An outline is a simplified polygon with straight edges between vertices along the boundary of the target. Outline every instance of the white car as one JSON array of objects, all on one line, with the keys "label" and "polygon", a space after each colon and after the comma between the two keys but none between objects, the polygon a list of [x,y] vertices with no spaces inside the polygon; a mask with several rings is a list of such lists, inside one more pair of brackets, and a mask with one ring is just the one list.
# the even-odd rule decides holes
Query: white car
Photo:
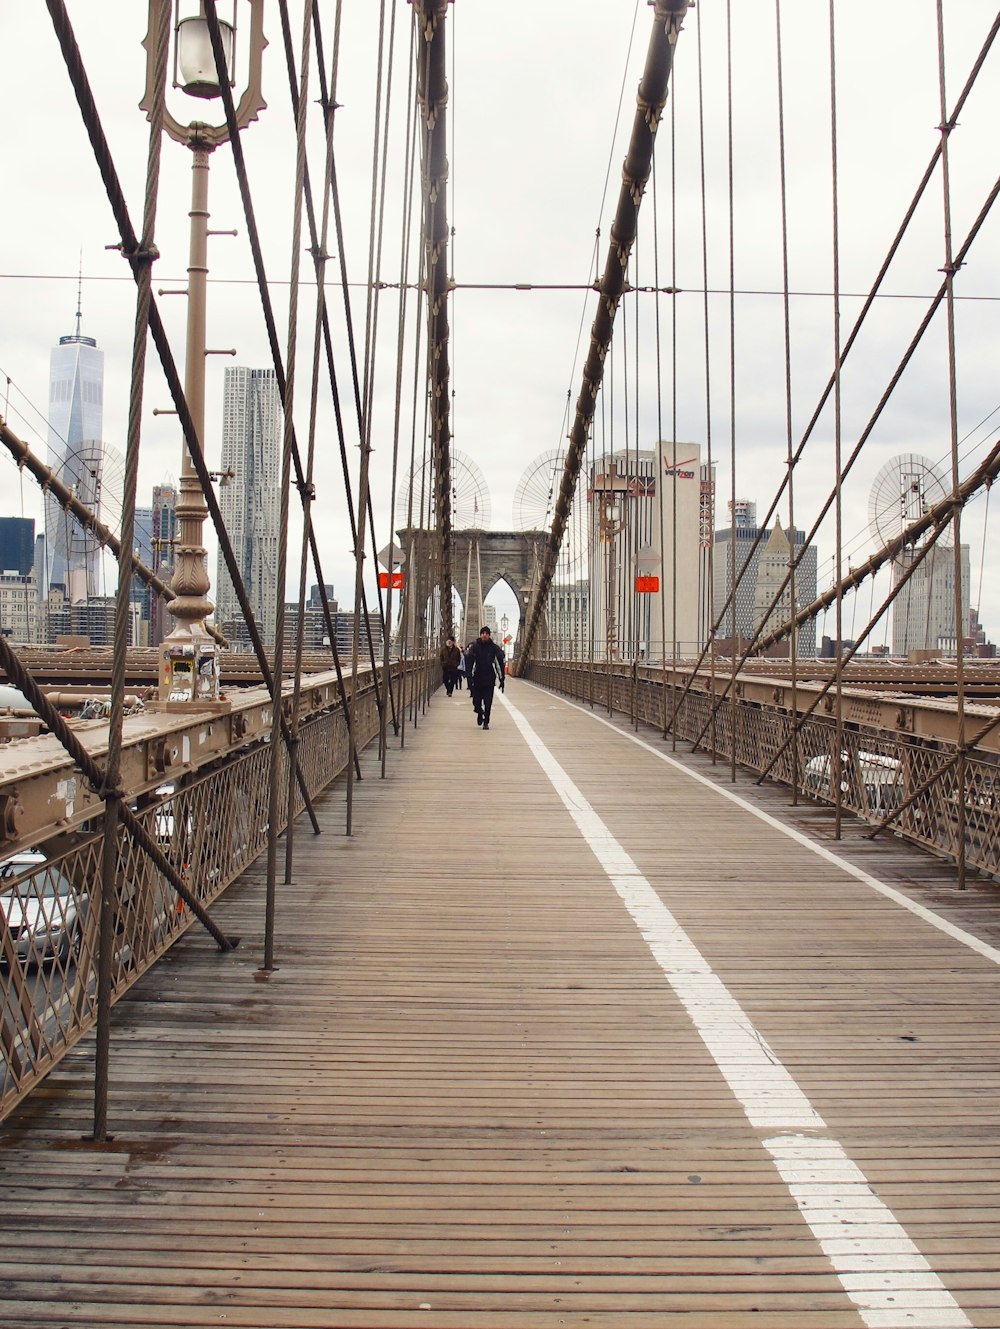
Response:
[{"label": "white car", "polygon": [[[57,868],[47,863],[43,855],[32,852],[16,856],[0,865],[0,916],[18,960],[27,969],[58,959],[68,959],[78,945],[89,904],[89,895],[80,892]],[[9,949],[5,940],[0,945],[0,964],[8,963]],[[3,886],[4,878],[21,878],[16,885]],[[22,876],[25,870],[33,867],[29,876]]]}]

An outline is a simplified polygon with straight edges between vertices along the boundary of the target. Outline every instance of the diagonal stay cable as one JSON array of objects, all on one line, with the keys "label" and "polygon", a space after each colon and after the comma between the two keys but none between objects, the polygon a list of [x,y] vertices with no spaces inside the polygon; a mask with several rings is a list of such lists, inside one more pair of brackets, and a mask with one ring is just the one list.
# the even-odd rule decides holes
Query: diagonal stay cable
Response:
[{"label": "diagonal stay cable", "polygon": [[[335,182],[336,172],[332,138],[336,106],[328,98],[319,19],[319,6],[313,8],[313,23],[320,93],[319,102],[327,119],[330,147],[325,160],[324,193],[333,189],[338,240],[338,250],[347,315],[349,347],[351,353],[360,440],[364,438],[350,308],[343,234],[339,219],[339,199]],[[346,496],[355,550],[360,543],[338,393],[326,303],[323,299],[324,337],[338,429]],[[360,611],[365,629],[369,660],[373,671],[376,705],[380,718],[384,707],[383,682],[396,724],[395,703],[390,679],[380,680],[368,606],[367,591],[362,583],[360,599]],[[286,0],[280,0],[279,7],[290,97],[293,115],[298,116],[298,94],[296,68]],[[305,171],[305,198],[312,250],[317,260],[328,257],[318,246],[315,209],[307,160]],[[362,495],[357,501],[366,508],[371,533],[373,554],[377,564],[377,543],[370,494],[366,501]],[[385,617],[381,597],[381,588],[377,588],[380,621],[384,624]],[[339,40],[340,7],[338,3],[335,50]],[[360,777],[356,754],[354,768]],[[356,600],[355,611],[359,612]]]},{"label": "diagonal stay cable", "polygon": [[[67,512],[71,513],[84,530],[90,532],[101,547],[110,550],[118,560],[123,542],[103,523],[94,514],[56,474],[32,452],[28,444],[10,429],[4,420],[0,417],[0,441],[9,451],[20,468],[27,469],[38,482],[43,491],[49,492]],[[166,603],[175,597],[175,592],[138,558],[134,553],[131,561],[134,575],[161,598]],[[226,639],[213,627],[206,625],[207,629],[219,644],[226,645]]]},{"label": "diagonal stay cable", "polygon": [[[346,264],[346,250],[341,216],[335,152],[331,151],[324,177],[324,191],[332,191],[340,272],[360,443],[364,447],[364,416],[359,385],[352,310]],[[317,7],[314,11],[318,79],[320,86],[320,103],[331,120],[331,135],[336,104],[328,95],[325,63],[323,59]],[[376,683],[376,703],[380,717],[384,704],[383,694],[378,686],[379,678],[366,589],[362,582],[360,597],[369,655]],[[359,543],[358,523],[355,518],[343,426],[337,399],[337,419],[348,503],[351,514],[352,535],[356,548]],[[281,0],[282,25],[285,38],[286,62],[293,110],[297,105],[294,56],[287,35],[286,0]],[[377,539],[371,493],[357,497],[359,506],[364,505],[367,516],[374,562],[377,567]],[[308,166],[306,172],[306,199],[312,244],[316,249],[316,223]],[[394,727],[398,731],[398,720],[391,682],[387,677],[384,681]],[[334,380],[332,341],[326,323],[325,334],[332,387]],[[375,583],[380,620],[385,631],[385,613],[380,586]],[[336,41],[339,46],[339,3]]]},{"label": "diagonal stay cable", "polygon": [[[301,85],[296,117],[296,149],[291,236],[291,255],[287,330],[286,379],[283,394],[283,443],[282,447],[277,582],[281,591],[276,602],[274,662],[276,676],[281,678],[283,670],[285,611],[285,586],[287,569],[289,496],[297,363],[300,254],[306,149],[308,73],[313,0],[305,0],[302,37]],[[270,745],[265,921],[263,972],[270,973],[274,967],[274,940],[277,886],[277,845],[282,773],[279,760],[279,707],[272,707]],[[297,734],[293,736],[288,753],[289,765],[288,778],[297,768]],[[221,73],[226,68],[220,43],[215,55]],[[291,800],[291,782],[289,778],[285,804]],[[299,630],[301,640],[302,622],[300,617]]]},{"label": "diagonal stay cable", "polygon": [[[240,570],[224,522],[198,435],[193,423],[169,342],[155,299],[150,297],[149,325],[192,463],[201,483],[204,500],[213,520],[223,555],[244,616],[262,675],[272,699],[277,695],[271,670],[253,615]],[[136,250],[138,242],[88,79],[63,0],[46,0],[56,34],[120,235],[123,254],[127,256]],[[319,829],[304,780],[299,787],[315,827]],[[286,724],[282,726],[286,743],[291,738]],[[138,279],[136,268],[132,265],[134,278]]]},{"label": "diagonal stay cable", "polygon": [[0,634],[0,666],[29,701],[95,791],[104,799],[110,795],[119,799],[121,819],[134,842],[145,851],[156,867],[208,931],[223,951],[234,949],[240,939],[226,937],[165,855],[160,847],[129,805],[127,791],[119,785],[112,788],[107,783],[106,771],[86,749],[22,662],[7,638]]},{"label": "diagonal stay cable", "polygon": [[653,27],[643,74],[637,93],[637,105],[630,142],[623,169],[623,179],[603,276],[600,282],[598,308],[592,328],[590,349],[585,365],[558,498],[540,577],[534,586],[520,659],[526,664],[542,618],[573,499],[603,377],[604,363],[612,337],[615,317],[625,287],[626,269],[637,229],[638,214],[651,163],[656,132],[666,99],[677,39],[687,8],[687,0],[655,0]]},{"label": "diagonal stay cable", "polygon": [[[396,510],[402,405],[402,396],[408,292],[406,285],[410,265],[415,171],[416,131],[413,97],[414,59],[416,29],[411,20],[406,127],[404,137],[404,176],[400,249],[400,272],[401,286],[397,330],[395,397],[389,505],[391,527],[395,526],[394,515]],[[400,718],[397,732],[402,744],[406,718],[405,684],[406,675],[404,670],[400,698]],[[385,718],[383,714],[380,736],[381,777],[385,779],[387,740]],[[391,630],[393,605],[393,579],[390,575],[386,598],[386,626]],[[383,668],[388,675],[390,642],[388,630],[383,639]],[[401,651],[405,652],[405,619],[400,623]],[[395,530],[390,528],[390,550],[395,546]],[[405,605],[405,594],[400,599],[400,609]],[[390,556],[390,571],[394,566],[394,559]]]},{"label": "diagonal stay cable", "polygon": [[[285,376],[283,356],[280,348],[260,241],[231,90],[227,80],[222,78],[221,88],[232,153],[242,200],[264,320],[279,392],[284,400],[285,390]],[[353,721],[328,600],[314,532],[310,526],[309,538],[340,694],[341,704],[353,750]],[[220,60],[221,40],[214,0],[206,0],[205,11],[216,60]],[[300,496],[305,502],[305,483],[296,437],[292,432],[292,458]],[[352,681],[351,693],[353,697],[355,685]]]},{"label": "diagonal stay cable", "polygon": [[[839,366],[845,362],[879,293],[883,282],[908,230],[913,217],[941,156],[942,143],[939,139],[909,205],[842,349]],[[718,609],[705,646],[699,656],[675,706],[671,721],[676,716],[679,705],[685,700],[695,674],[707,655],[713,638],[726,615],[730,602],[767,530],[788,484],[789,471],[783,479],[760,526],[760,532],[748,551],[735,585],[731,589],[722,607]],[[973,88],[1000,29],[1000,13],[998,13],[974,62],[964,86],[947,121],[940,127],[944,133],[953,129]],[[834,387],[836,369],[830,376],[791,460],[790,466],[797,465]],[[800,552],[795,567],[804,555]],[[938,300],[944,297],[939,289]]]},{"label": "diagonal stay cable", "polygon": [[[828,594],[832,598],[822,597],[811,606],[771,633],[764,635],[762,629],[784,594],[789,582],[835,499],[836,489],[829,493],[798,554],[792,561],[742,656],[739,668],[755,652],[759,654],[789,634],[792,622],[799,626],[835,601],[836,587]],[[841,482],[848,475],[920,344],[947,291],[946,280],[932,299],[913,337],[851,453],[839,474]],[[998,177],[955,258],[955,266],[960,268],[1000,193],[1000,177]],[[674,710],[674,716],[687,694],[704,653],[695,664]],[[705,731],[704,727],[695,742],[700,742]],[[720,696],[720,703],[728,693],[728,688]],[[850,576],[844,585],[851,582]]]},{"label": "diagonal stay cable", "polygon": [[[991,485],[1000,473],[1000,440],[984,461],[968,479],[939,503],[935,505],[868,560],[863,566],[855,570],[796,618],[814,615],[830,604],[835,596],[852,589],[925,535],[929,535],[928,543],[918,549],[903,578],[896,585],[845,656],[846,663],[854,656],[875,625],[895,599],[954,515],[983,487]],[[758,778],[758,783],[764,779],[793,740],[804,722],[812,713],[837,680],[835,676],[827,680],[808,709],[793,722],[792,731]]]}]

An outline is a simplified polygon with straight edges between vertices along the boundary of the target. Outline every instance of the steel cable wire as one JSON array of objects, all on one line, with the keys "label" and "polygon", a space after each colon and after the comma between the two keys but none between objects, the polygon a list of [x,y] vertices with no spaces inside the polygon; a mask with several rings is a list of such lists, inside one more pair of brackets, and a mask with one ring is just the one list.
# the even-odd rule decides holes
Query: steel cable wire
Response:
[{"label": "steel cable wire", "polygon": [[[221,78],[220,85],[236,176],[242,202],[263,316],[279,393],[284,396],[285,374],[259,236],[233,98],[227,79]],[[350,740],[354,734],[350,703],[336,643],[336,634],[325,589],[325,583],[314,532],[310,532],[310,541],[323,609],[331,644],[331,652],[339,686],[341,705]],[[224,64],[215,0],[206,0],[205,11],[217,66]],[[244,594],[240,602],[256,651],[260,636],[250,605]],[[300,496],[304,496],[305,482],[293,433],[293,459]],[[307,797],[314,828],[318,832],[318,825]],[[265,678],[270,678],[269,666]],[[314,253],[316,248],[314,234],[313,239]],[[311,196],[307,192],[307,205]]]},{"label": "steel cable wire", "polygon": [[637,108],[628,153],[623,169],[623,181],[604,273],[600,283],[600,296],[567,455],[556,511],[540,578],[534,589],[525,632],[522,659],[527,662],[545,605],[592,422],[603,373],[603,363],[611,342],[615,316],[625,285],[625,273],[635,236],[640,202],[648,178],[656,131],[665,101],[676,42],[687,7],[686,0],[656,0],[653,26],[642,80],[637,95]]},{"label": "steel cable wire", "polygon": [[[849,473],[907,367],[912,359],[945,295],[946,284],[942,283],[932,300],[906,350],[843,468],[842,479]],[[834,602],[838,590],[835,585],[831,591],[794,615],[787,623],[768,634],[755,633],[741,658],[740,667],[755,652],[761,654],[771,645],[788,635],[793,623],[799,627]],[[993,186],[955,258],[955,267],[960,267],[1000,194],[1000,176]],[[827,497],[795,560],[795,568],[799,566],[809,545],[835,500],[832,491]],[[683,702],[704,656],[704,651],[694,666],[674,712]],[[767,610],[768,615],[787,588],[787,577],[782,582]],[[844,578],[844,588],[849,589],[860,583],[853,572]]]},{"label": "steel cable wire", "polygon": [[[941,140],[944,268],[946,287],[947,363],[951,466],[953,494],[957,497],[959,485],[959,454],[954,289],[954,267],[952,255],[951,183],[949,147],[950,130],[947,126],[947,110],[944,25],[942,0],[936,1],[939,101],[941,120]],[[957,728],[956,741],[959,751],[957,782],[958,788],[955,837],[955,853],[959,890],[966,886],[966,831],[965,686],[964,641],[969,625],[963,621],[961,509],[956,506],[952,519],[953,528],[954,622],[955,631]],[[928,611],[931,603],[931,584],[927,586]]]},{"label": "steel cable wire", "polygon": [[[846,360],[878,295],[882,284],[907,232],[941,154],[940,139],[934,149],[920,181],[842,349],[841,364]],[[941,128],[953,129],[973,88],[1000,29],[1000,13],[998,13],[979,51],[953,110]],[[794,453],[793,465],[797,465],[833,389],[834,377],[832,372]],[[688,693],[693,677],[709,652],[707,643],[698,658],[675,706],[671,724]],[[761,530],[766,529],[778,506],[791,473],[790,469],[779,486],[761,526]],[[737,592],[734,586],[713,619],[707,642],[711,643],[729,607],[730,599]],[[963,247],[963,253],[967,251],[995,198],[994,189]],[[746,571],[762,538],[760,533],[749,549],[739,580]],[[706,365],[707,361],[707,320],[708,282],[706,263],[704,279],[706,314]],[[700,62],[700,9],[696,15]],[[702,147],[703,209],[704,205],[704,151]],[[944,290],[941,286],[934,300],[939,302]],[[699,108],[704,104],[699,84]],[[810,535],[803,543],[803,552],[809,543]],[[800,553],[796,560],[796,567],[804,555]],[[710,403],[710,395],[706,389],[706,400]],[[714,665],[714,651],[710,658]],[[708,445],[710,454],[710,431]]]},{"label": "steel cable wire", "polygon": [[732,591],[730,602],[730,634],[732,663],[729,687],[731,739],[730,781],[736,782],[736,767],[738,714],[735,695],[736,663],[738,651],[736,552],[737,532],[736,398],[736,368],[735,251],[734,155],[731,0],[726,0],[726,76],[729,249],[729,329],[730,483],[731,518],[730,522],[729,581]]},{"label": "steel cable wire", "polygon": [[[375,532],[371,498],[370,467],[380,288],[385,206],[396,11],[396,0],[391,7],[385,82],[385,120],[381,150],[381,173],[379,177],[379,135],[382,95],[385,6],[383,0],[380,9],[379,41],[375,97],[376,107],[373,135],[373,153],[364,364],[363,428],[359,482],[359,506],[362,516],[356,563],[355,604],[360,601],[363,590],[364,556],[364,514],[368,512],[372,525],[373,549]],[[359,646],[360,620],[356,614],[352,656],[356,662]],[[383,657],[390,626],[383,610],[382,615]],[[380,759],[385,754],[381,751],[384,709],[380,720]],[[387,688],[389,676],[387,668],[384,673]],[[390,516],[390,547],[393,542]],[[377,575],[377,553],[374,567]],[[376,231],[376,204],[378,217]]]},{"label": "steel cable wire", "polygon": [[[201,484],[205,503],[212,517],[222,552],[243,612],[247,616],[248,628],[265,684],[274,697],[274,683],[268,660],[255,624],[243,580],[221,513],[199,438],[192,419],[170,346],[155,299],[151,294],[149,304],[149,327],[178,417],[188,452]],[[127,255],[137,250],[138,242],[71,24],[63,0],[46,0],[57,38],[120,235],[123,252]],[[301,788],[306,807],[314,818],[311,801],[303,782]],[[138,277],[133,266],[133,278]]]},{"label": "steel cable wire", "polygon": [[[288,546],[289,493],[291,479],[298,336],[298,303],[303,200],[305,186],[307,107],[310,54],[312,0],[304,0],[299,91],[296,120],[296,151],[290,251],[290,274],[285,383],[283,397],[283,428],[277,564],[278,593],[275,612],[274,672],[279,685],[283,675],[285,610],[285,588]],[[263,973],[270,973],[274,966],[274,935],[277,865],[277,842],[279,834],[280,760],[281,704],[272,707],[269,789]],[[289,787],[287,802],[291,800],[291,782],[297,769],[295,732],[289,750]],[[356,691],[357,669],[356,662],[352,677],[352,698]],[[308,525],[306,521],[303,540],[308,539]],[[354,768],[348,763],[349,776]]]},{"label": "steel cable wire", "polygon": [[[400,283],[401,293],[398,316],[392,454],[389,503],[390,521],[390,552],[395,550],[395,524],[400,436],[409,267],[410,263],[417,139],[413,100],[415,37],[415,27],[411,21],[408,68],[407,111],[403,151],[404,173],[400,259]],[[391,552],[386,603],[386,629],[383,642],[383,665],[388,676],[390,640],[392,629],[394,552]],[[403,670],[398,733],[402,747],[406,718],[406,695],[407,671]],[[385,779],[387,740],[386,716],[383,711],[380,738],[381,775]],[[405,618],[401,613],[400,638],[405,630]],[[401,611],[405,598],[405,593],[399,597]],[[406,564],[405,579],[411,569]]]},{"label": "steel cable wire", "polygon": [[169,27],[162,21],[157,26],[151,58],[154,71],[142,227],[138,248],[126,256],[136,276],[136,308],[133,332],[118,579],[112,659],[108,745],[106,757],[98,941],[97,1003],[94,1081],[93,1139],[103,1141],[107,1138],[110,1031],[115,913],[121,867],[119,843],[121,763],[125,706],[125,687],[132,580],[132,561],[135,533],[135,504],[141,436],[141,419],[151,297],[151,267],[158,254],[154,244],[163,131]]}]

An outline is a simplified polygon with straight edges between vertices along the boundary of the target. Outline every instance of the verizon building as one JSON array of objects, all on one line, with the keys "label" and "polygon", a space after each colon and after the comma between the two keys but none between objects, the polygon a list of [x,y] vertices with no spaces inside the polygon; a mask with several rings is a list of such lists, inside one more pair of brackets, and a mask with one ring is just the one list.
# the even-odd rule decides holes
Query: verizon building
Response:
[{"label": "verizon building", "polygon": [[702,467],[699,444],[659,441],[654,450],[621,451],[596,460],[591,467],[587,497],[590,514],[590,595],[596,658],[656,660],[695,654],[704,638],[706,567],[711,538],[714,489],[706,467]]},{"label": "verizon building", "polygon": [[714,478],[702,464],[700,444],[660,441],[657,447],[659,481],[658,488],[658,518],[655,549],[661,560],[660,590],[649,597],[649,640],[653,651],[647,650],[647,658],[660,658],[662,642],[664,657],[695,655],[705,641],[708,626],[706,610],[707,571],[714,513]]}]

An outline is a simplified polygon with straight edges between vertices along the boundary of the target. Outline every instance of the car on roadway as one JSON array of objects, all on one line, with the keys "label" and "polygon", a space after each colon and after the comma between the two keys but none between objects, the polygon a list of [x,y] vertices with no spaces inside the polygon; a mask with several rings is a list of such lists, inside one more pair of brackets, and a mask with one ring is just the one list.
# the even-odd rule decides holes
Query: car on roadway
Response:
[{"label": "car on roadway", "polygon": [[0,937],[0,965],[8,965],[11,951],[24,968],[34,968],[59,960],[65,961],[78,951],[89,906],[89,896],[79,891],[67,877],[41,854],[29,850],[0,864],[0,925],[9,933],[9,939]]}]

